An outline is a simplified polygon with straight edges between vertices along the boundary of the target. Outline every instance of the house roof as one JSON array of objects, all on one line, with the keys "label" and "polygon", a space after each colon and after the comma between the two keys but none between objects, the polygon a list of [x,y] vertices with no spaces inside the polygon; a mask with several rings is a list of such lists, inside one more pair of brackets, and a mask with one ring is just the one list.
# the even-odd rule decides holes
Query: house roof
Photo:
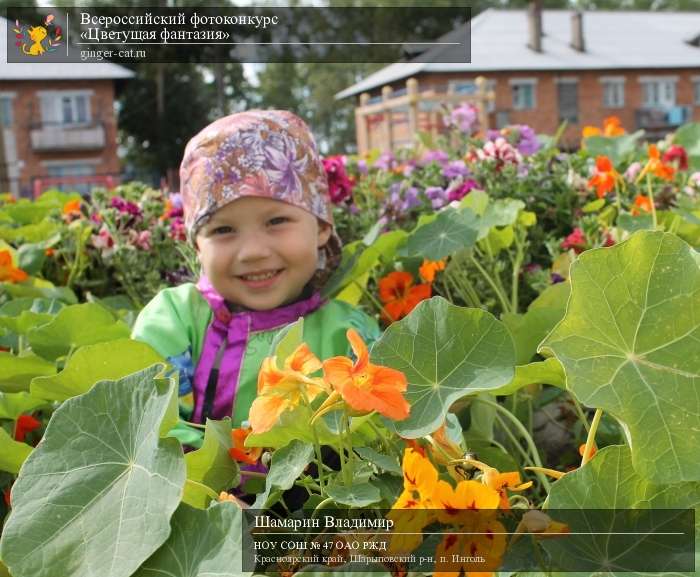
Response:
[{"label": "house roof", "polygon": [[115,79],[130,78],[135,75],[132,71],[122,66],[108,62],[92,63],[51,63],[47,62],[7,63],[7,20],[0,16],[0,81],[33,80],[67,80],[90,79]]},{"label": "house roof", "polygon": [[[529,39],[527,11],[487,9],[471,20],[471,63],[447,62],[446,51],[460,49],[456,47],[436,47],[408,62],[391,64],[337,94],[336,99],[346,98],[420,73],[447,72],[466,72],[576,70],[679,68],[697,68],[700,72],[700,47],[689,44],[700,36],[700,12],[598,11],[584,12],[583,17],[585,52],[578,52],[571,47],[571,10],[542,10],[542,52],[538,53],[526,47]],[[440,39],[444,42],[452,32]]]}]

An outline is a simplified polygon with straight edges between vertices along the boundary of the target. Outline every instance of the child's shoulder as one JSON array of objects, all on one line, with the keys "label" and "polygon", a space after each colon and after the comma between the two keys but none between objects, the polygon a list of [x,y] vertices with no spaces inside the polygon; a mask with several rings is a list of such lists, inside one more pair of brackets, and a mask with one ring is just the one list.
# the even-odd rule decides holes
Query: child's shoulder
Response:
[{"label": "child's shoulder", "polygon": [[347,328],[355,328],[365,340],[374,341],[381,333],[377,321],[358,307],[344,301],[336,299],[329,299],[319,310],[319,311],[324,328],[331,326],[343,328],[343,334]]},{"label": "child's shoulder", "polygon": [[141,318],[153,316],[173,316],[182,320],[207,318],[210,311],[208,304],[197,288],[194,283],[185,283],[174,287],[170,287],[160,290],[145,306],[142,310],[139,316]]}]

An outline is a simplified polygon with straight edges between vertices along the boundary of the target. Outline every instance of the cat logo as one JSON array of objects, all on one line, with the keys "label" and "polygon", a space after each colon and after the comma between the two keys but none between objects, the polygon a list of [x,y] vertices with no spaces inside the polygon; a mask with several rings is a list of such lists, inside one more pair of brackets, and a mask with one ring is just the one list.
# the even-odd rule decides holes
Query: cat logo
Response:
[{"label": "cat logo", "polygon": [[16,41],[14,45],[24,54],[30,56],[38,56],[55,51],[61,43],[62,33],[61,27],[53,25],[54,15],[48,14],[42,26],[25,26],[20,24],[19,20],[16,20],[14,29]]}]

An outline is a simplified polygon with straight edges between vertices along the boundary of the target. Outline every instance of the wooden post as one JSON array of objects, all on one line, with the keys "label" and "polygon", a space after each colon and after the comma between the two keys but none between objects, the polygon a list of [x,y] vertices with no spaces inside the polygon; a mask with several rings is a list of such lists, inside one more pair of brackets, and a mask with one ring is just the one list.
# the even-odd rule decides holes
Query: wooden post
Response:
[{"label": "wooden post", "polygon": [[478,114],[479,123],[481,132],[485,135],[489,127],[489,119],[488,104],[494,97],[493,91],[488,91],[488,83],[485,77],[479,75],[475,81],[477,88],[477,95],[479,111]]},{"label": "wooden post", "polygon": [[367,93],[362,93],[360,96],[359,106],[355,111],[356,132],[358,147],[358,154],[365,154],[370,148],[370,133],[366,116],[364,112],[364,108],[368,103],[371,96]]},{"label": "wooden post", "polygon": [[418,81],[414,78],[411,78],[406,81],[407,93],[409,97],[408,110],[408,125],[411,138],[413,138],[417,132],[418,128],[418,111],[419,89]]},{"label": "wooden post", "polygon": [[393,151],[393,116],[390,101],[392,97],[393,89],[389,85],[382,87],[382,100],[385,104],[383,112],[384,131],[384,135],[386,146],[386,150],[390,152]]}]

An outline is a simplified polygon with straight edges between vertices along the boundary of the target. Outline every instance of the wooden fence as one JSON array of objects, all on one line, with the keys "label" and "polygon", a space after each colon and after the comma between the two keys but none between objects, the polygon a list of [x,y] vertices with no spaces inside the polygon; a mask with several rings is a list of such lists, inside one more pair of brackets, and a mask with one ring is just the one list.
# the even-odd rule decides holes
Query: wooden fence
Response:
[{"label": "wooden fence", "polygon": [[383,151],[394,150],[400,146],[412,144],[418,130],[438,134],[444,127],[442,120],[443,112],[442,105],[469,102],[477,107],[480,130],[486,130],[489,126],[488,104],[495,99],[494,91],[488,88],[488,82],[483,76],[475,79],[476,91],[472,94],[460,94],[451,89],[442,92],[430,84],[422,92],[417,79],[411,78],[406,81],[406,89],[396,94],[390,86],[383,86],[380,102],[372,102],[369,93],[361,93],[359,106],[355,111],[358,152],[363,153],[375,147]]}]

